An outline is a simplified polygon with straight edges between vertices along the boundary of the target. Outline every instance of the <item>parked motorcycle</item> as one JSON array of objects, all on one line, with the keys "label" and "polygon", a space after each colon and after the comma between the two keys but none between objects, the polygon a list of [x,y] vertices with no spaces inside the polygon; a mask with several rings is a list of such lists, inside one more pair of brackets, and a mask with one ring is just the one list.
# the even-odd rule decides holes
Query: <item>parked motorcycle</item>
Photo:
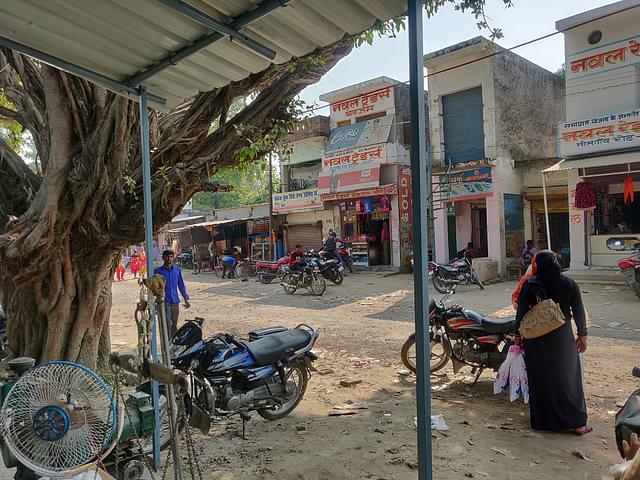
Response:
[{"label": "parked motorcycle", "polygon": [[[444,303],[453,292],[449,293],[439,301],[432,299],[429,308],[430,373],[440,370],[451,360],[456,373],[464,366],[471,366],[478,377],[486,367],[497,371],[506,358],[509,347],[513,344],[515,335],[515,317],[499,318],[487,318],[478,313],[456,305],[448,306]],[[402,347],[401,356],[404,365],[411,371],[416,372],[415,354],[415,334],[411,334]]]},{"label": "parked motorcycle", "polygon": [[459,285],[477,284],[483,290],[484,286],[480,280],[478,273],[473,266],[471,261],[467,256],[454,261],[448,265],[438,264],[435,262],[429,262],[429,276],[435,289],[440,293],[445,294],[449,293],[454,286]]},{"label": "parked motorcycle", "polygon": [[285,256],[276,261],[257,261],[255,266],[257,278],[260,283],[267,284],[271,283],[276,278],[282,278],[286,270],[284,267],[288,265],[289,261],[289,257]]},{"label": "parked motorcycle", "polygon": [[307,387],[313,362],[317,359],[312,349],[319,335],[316,329],[302,323],[295,328],[275,327],[251,331],[246,341],[227,334],[219,334],[203,339],[204,318],[197,318],[186,323],[171,337],[170,350],[173,367],[188,374],[190,378],[189,391],[185,399],[188,414],[192,425],[198,425],[202,431],[207,431],[213,418],[238,414],[245,420],[249,419],[249,412],[255,411],[266,420],[278,420],[290,414],[302,400]]},{"label": "parked motorcycle", "polygon": [[322,257],[317,253],[312,250],[308,253],[307,260],[308,265],[314,268],[317,268],[319,274],[324,278],[332,282],[337,285],[339,285],[343,283],[344,278],[341,270],[345,270],[341,266],[338,260],[334,259],[326,259]]},{"label": "parked motorcycle", "polygon": [[638,296],[640,296],[640,251],[636,250],[634,254],[630,257],[622,259],[617,262],[618,267],[627,282]]},{"label": "parked motorcycle", "polygon": [[319,274],[316,267],[313,267],[307,264],[301,272],[293,272],[287,268],[287,270],[282,278],[281,284],[284,290],[288,294],[294,294],[298,289],[305,288],[310,291],[313,295],[319,296],[323,295],[326,290],[326,282]]},{"label": "parked motorcycle", "polygon": [[[618,412],[615,417],[615,427],[616,443],[620,454],[624,459],[625,455],[622,441],[625,441],[631,445],[630,437],[633,432],[640,436],[640,389],[633,392],[623,407]],[[635,367],[632,371],[632,375],[637,378],[640,378],[640,367]]]}]

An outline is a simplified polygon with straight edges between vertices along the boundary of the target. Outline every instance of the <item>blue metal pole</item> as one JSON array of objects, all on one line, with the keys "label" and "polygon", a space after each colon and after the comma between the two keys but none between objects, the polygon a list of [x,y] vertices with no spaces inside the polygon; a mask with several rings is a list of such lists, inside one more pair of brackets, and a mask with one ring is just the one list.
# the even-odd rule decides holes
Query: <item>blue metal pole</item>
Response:
[{"label": "blue metal pole", "polygon": [[411,145],[410,156],[412,176],[413,228],[414,258],[414,286],[417,378],[416,387],[418,459],[418,480],[432,480],[431,399],[429,361],[430,354],[428,314],[429,296],[428,284],[427,253],[428,226],[427,217],[427,167],[425,159],[427,144],[426,139],[425,98],[424,85],[422,0],[408,0],[409,61],[410,73]]},{"label": "blue metal pole", "polygon": [[[147,99],[147,91],[141,87],[139,91],[142,161],[144,213],[145,225],[145,236],[147,259],[147,279],[152,275],[154,270],[153,257],[153,227],[151,185],[150,150],[149,137],[149,125]],[[155,424],[153,442],[153,454],[154,466],[156,470],[160,470],[160,426],[159,403],[159,387],[157,381],[152,379],[152,398],[154,409],[154,416]],[[151,356],[153,361],[157,362],[158,353],[157,340],[156,311],[153,304],[151,310]]]}]

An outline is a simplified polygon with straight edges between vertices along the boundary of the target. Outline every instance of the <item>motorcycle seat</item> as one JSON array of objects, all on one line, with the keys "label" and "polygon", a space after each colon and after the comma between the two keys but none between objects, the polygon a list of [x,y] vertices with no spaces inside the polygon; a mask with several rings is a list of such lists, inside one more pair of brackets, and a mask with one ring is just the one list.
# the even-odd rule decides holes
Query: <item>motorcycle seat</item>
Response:
[{"label": "motorcycle seat", "polygon": [[515,329],[515,316],[500,318],[488,318],[483,316],[478,313],[471,310],[465,310],[465,314],[469,319],[473,320],[482,325],[483,329],[490,334],[503,334],[513,332]]},{"label": "motorcycle seat", "polygon": [[246,344],[248,350],[259,366],[270,365],[288,357],[293,353],[308,345],[312,338],[311,333],[305,330],[299,329],[293,329],[285,332],[268,335]]},{"label": "motorcycle seat", "polygon": [[450,266],[451,265],[439,265],[438,267],[450,272],[458,272],[459,270],[459,268]]},{"label": "motorcycle seat", "polygon": [[275,333],[280,333],[288,331],[288,328],[283,326],[277,326],[273,327],[269,327],[258,329],[253,330],[248,333],[250,341],[253,341],[265,336],[274,334]]}]

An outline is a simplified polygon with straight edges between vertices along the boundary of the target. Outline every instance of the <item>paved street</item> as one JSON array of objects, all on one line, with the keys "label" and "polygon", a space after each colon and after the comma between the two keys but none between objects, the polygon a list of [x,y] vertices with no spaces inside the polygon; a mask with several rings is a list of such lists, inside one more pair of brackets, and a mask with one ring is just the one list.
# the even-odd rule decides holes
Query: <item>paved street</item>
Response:
[{"label": "paved street", "polygon": [[[400,376],[400,347],[412,330],[412,280],[409,275],[382,276],[378,274],[360,273],[347,277],[343,286],[329,286],[324,297],[316,298],[301,292],[287,296],[278,284],[262,285],[255,282],[222,281],[209,274],[185,274],[192,299],[192,311],[181,310],[182,317],[206,316],[210,333],[221,331],[242,334],[255,327],[283,324],[291,327],[304,321],[320,328],[318,371],[333,370],[332,374],[313,375],[304,400],[290,418],[272,424],[256,417],[250,422],[248,440],[240,439],[241,422],[234,418],[218,424],[207,439],[201,437],[202,459],[211,478],[236,479],[272,478],[285,479],[371,478],[380,479],[416,479],[414,378]],[[636,343],[618,339],[640,337],[639,301],[628,290],[615,287],[588,285],[583,287],[585,302],[592,318],[592,339],[585,358],[587,398],[594,433],[582,438],[561,434],[543,434],[529,430],[527,406],[491,394],[492,371],[485,373],[477,385],[471,386],[468,368],[454,376],[450,366],[433,378],[433,413],[443,414],[451,430],[433,433],[435,478],[441,479],[479,478],[530,479],[549,478],[600,479],[610,464],[618,461],[613,430],[613,414],[639,383],[629,375],[631,368],[638,360]],[[475,287],[461,288],[451,300],[488,315],[511,315],[510,294],[516,282],[489,285],[483,292]],[[114,349],[135,344],[132,315],[138,290],[133,281],[115,284],[112,330]],[[352,417],[327,417],[332,408],[352,402],[361,402],[368,407]],[[346,389],[338,384],[342,380],[362,380],[362,384]],[[579,459],[577,451],[589,460]]]}]

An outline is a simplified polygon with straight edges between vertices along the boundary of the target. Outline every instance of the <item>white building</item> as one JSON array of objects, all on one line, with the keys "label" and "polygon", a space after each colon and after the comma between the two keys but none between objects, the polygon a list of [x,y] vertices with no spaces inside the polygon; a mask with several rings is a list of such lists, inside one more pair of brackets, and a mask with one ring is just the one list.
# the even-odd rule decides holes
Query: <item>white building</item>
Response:
[{"label": "white building", "polygon": [[[542,203],[540,165],[551,165],[556,162],[555,124],[564,117],[562,102],[546,102],[542,100],[563,95],[563,83],[560,77],[482,37],[477,37],[426,55],[423,62],[428,71],[429,111],[429,124],[433,163],[436,261],[446,262],[471,241],[479,256],[496,261],[498,270],[504,272],[508,264],[517,262],[527,239],[542,240],[539,230],[539,214]],[[559,178],[555,192],[564,207],[564,220],[560,224],[566,231],[566,182]],[[564,234],[568,242],[568,230]]]},{"label": "white building", "polygon": [[[566,66],[566,118],[558,127],[558,140],[559,154],[564,160],[547,171],[549,179],[564,171],[568,173],[570,217],[569,222],[571,245],[571,267],[575,269],[590,267],[613,267],[622,255],[617,248],[624,244],[628,248],[640,240],[640,0],[625,0],[558,21],[555,28],[564,33]],[[579,192],[592,192],[593,205],[584,204],[591,196]]]}]

